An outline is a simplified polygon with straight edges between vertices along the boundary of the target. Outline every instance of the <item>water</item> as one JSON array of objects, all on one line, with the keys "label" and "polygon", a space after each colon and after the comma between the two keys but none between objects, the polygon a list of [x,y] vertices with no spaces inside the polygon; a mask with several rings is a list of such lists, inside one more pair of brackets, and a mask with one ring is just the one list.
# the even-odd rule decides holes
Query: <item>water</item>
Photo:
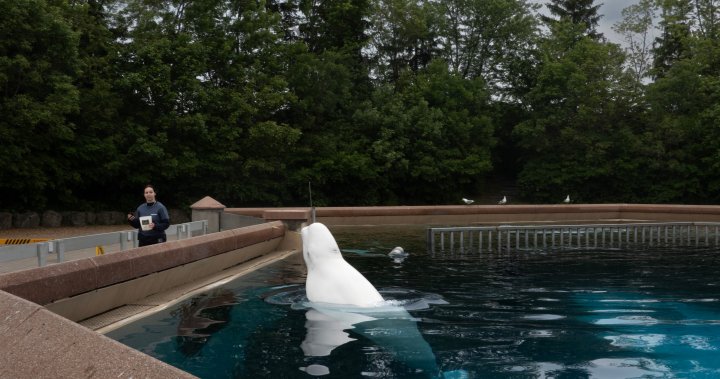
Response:
[{"label": "water", "polygon": [[[440,376],[482,378],[715,378],[720,376],[720,252],[709,249],[665,250],[655,247],[644,250],[576,250],[509,253],[426,254],[423,229],[407,230],[388,228],[333,231],[347,260],[366,276],[390,302],[388,313],[368,314],[347,309],[316,309],[304,299],[302,270],[297,258],[262,269],[220,289],[216,289],[114,332],[108,336],[202,378],[300,378],[317,376],[325,378],[423,378]],[[403,246],[410,256],[403,260],[386,256],[394,246]]]}]

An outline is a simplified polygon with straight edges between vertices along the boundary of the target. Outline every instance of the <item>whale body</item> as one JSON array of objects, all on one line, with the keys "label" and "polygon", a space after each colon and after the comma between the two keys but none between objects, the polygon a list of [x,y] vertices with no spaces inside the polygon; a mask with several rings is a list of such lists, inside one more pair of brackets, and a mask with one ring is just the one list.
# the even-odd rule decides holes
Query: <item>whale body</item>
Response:
[{"label": "whale body", "polygon": [[314,223],[303,228],[301,232],[303,244],[303,257],[307,267],[306,288],[306,294],[309,301],[316,303],[341,304],[362,307],[373,307],[382,303],[384,299],[371,283],[353,267],[345,261],[335,240],[331,233],[325,225],[320,223]]},{"label": "whale body", "polygon": [[[417,321],[403,308],[386,302],[372,284],[343,258],[336,241],[326,226],[320,223],[314,223],[303,228],[301,232],[303,244],[303,257],[307,267],[306,294],[310,308],[306,313],[306,335],[300,347],[306,356],[319,357],[329,356],[335,348],[356,340],[347,333],[351,330],[373,341],[378,345],[394,353],[398,360],[414,369],[416,373],[423,373],[429,377],[456,378],[468,378],[467,372],[460,370],[445,372],[439,371],[434,353],[417,326]],[[313,370],[321,368],[323,375],[329,373],[327,367],[316,365]],[[401,247],[394,252],[408,255]]]}]

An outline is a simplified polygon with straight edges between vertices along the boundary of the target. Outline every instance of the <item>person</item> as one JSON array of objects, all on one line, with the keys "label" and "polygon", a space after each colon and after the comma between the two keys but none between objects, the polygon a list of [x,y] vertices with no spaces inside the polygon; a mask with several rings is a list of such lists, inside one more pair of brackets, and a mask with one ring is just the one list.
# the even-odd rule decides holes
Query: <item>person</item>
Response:
[{"label": "person", "polygon": [[165,206],[160,202],[156,200],[156,193],[153,184],[147,184],[144,189],[145,203],[138,206],[135,212],[128,212],[127,219],[130,225],[138,229],[138,238],[139,246],[145,246],[165,242],[167,239],[165,231],[170,225],[169,215]]}]

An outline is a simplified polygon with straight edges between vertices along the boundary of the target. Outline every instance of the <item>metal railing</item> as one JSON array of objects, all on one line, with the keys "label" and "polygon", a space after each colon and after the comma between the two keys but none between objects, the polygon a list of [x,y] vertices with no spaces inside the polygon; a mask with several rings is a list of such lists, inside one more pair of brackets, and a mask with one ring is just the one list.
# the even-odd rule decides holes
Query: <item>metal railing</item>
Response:
[{"label": "metal railing", "polygon": [[[113,252],[138,247],[137,230],[122,231],[50,240],[51,241],[21,245],[10,245],[0,247],[0,263],[37,257],[38,266],[46,266],[49,254],[57,254],[57,262],[62,262],[66,260],[65,254],[74,251],[102,247],[105,252]],[[169,240],[179,240],[194,236],[207,234],[208,222],[204,220],[172,225],[165,231]]]},{"label": "metal railing", "polygon": [[510,225],[467,227],[440,227],[427,229],[427,246],[429,252],[461,251],[466,252],[584,248],[625,248],[645,246],[720,246],[720,223],[700,222],[675,222],[671,223],[632,223],[610,224],[566,225]]}]

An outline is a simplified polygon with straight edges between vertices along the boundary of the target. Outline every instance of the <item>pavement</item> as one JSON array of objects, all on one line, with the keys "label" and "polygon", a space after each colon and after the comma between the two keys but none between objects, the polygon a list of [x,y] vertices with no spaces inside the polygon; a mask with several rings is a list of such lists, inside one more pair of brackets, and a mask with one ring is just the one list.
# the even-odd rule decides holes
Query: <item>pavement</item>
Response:
[{"label": "pavement", "polygon": [[[104,233],[128,230],[133,230],[129,225],[103,225],[100,226],[66,227],[50,228],[24,228],[0,229],[0,239],[11,238],[45,238],[49,240]],[[4,262],[0,263],[0,274],[5,273],[18,271],[38,267],[38,259],[34,257]],[[75,260],[95,256],[96,252],[95,248],[65,252],[65,261]],[[116,253],[120,251],[120,244],[103,246],[104,254]],[[58,263],[57,254],[49,253],[47,259],[47,266]]]}]

